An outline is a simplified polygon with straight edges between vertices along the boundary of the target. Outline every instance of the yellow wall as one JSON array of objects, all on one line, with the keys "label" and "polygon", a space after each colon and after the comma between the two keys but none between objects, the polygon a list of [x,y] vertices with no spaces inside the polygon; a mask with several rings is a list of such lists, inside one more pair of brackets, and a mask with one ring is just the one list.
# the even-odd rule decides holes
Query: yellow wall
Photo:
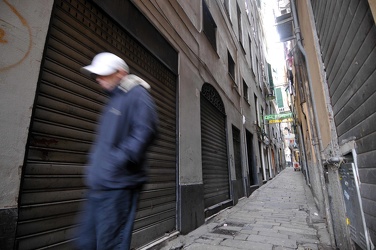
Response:
[{"label": "yellow wall", "polygon": [[325,102],[325,97],[323,89],[323,84],[326,84],[321,74],[320,67],[321,56],[317,53],[315,45],[318,46],[318,40],[317,36],[315,37],[313,33],[317,33],[313,29],[312,24],[310,19],[311,17],[313,22],[313,16],[309,12],[306,5],[306,1],[299,1],[297,5],[297,11],[299,14],[299,21],[300,29],[302,33],[303,44],[306,52],[309,65],[309,69],[311,74],[312,85],[315,98],[317,112],[321,134],[322,144],[323,148],[327,147],[331,141],[331,136],[329,122],[329,116],[327,108]]},{"label": "yellow wall", "polygon": [[368,0],[369,2],[370,7],[375,21],[376,23],[376,0]]}]

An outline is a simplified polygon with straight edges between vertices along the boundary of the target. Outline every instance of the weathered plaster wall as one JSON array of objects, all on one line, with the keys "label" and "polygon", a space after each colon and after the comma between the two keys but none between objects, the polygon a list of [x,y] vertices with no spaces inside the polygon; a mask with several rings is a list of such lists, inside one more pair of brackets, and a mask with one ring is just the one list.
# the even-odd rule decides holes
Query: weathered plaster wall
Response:
[{"label": "weathered plaster wall", "polygon": [[[325,67],[322,61],[320,44],[316,29],[310,0],[300,1],[298,7],[299,19],[304,41],[304,46],[306,50],[315,98],[321,135],[322,150],[324,151],[321,157],[329,158],[329,157],[337,154],[335,149],[338,148],[337,139],[333,118],[333,113],[329,96],[324,67]],[[334,168],[329,167],[327,171],[324,168],[325,183],[318,177],[322,175],[320,168],[325,167],[316,164],[314,171],[310,174],[317,176],[317,183],[312,185],[316,185],[317,193],[324,192],[317,201],[324,204],[323,197],[327,191],[329,207],[322,207],[329,210],[330,216],[328,223],[334,227],[328,231],[334,230],[333,235],[336,241],[337,247],[345,249],[350,248],[348,239],[346,233],[346,228],[344,222],[345,216],[339,181],[338,171]],[[317,154],[312,147],[312,152]],[[323,191],[319,190],[320,185],[321,187]]]},{"label": "weathered plaster wall", "polygon": [[[233,124],[242,131],[242,113],[247,117],[244,125],[249,131],[254,132],[253,123],[255,110],[252,104],[254,93],[260,94],[253,79],[251,68],[245,66],[247,59],[237,47],[238,41],[234,40],[234,30],[227,27],[229,23],[223,19],[221,7],[218,3],[209,1],[208,4],[219,31],[226,31],[217,33],[217,50],[212,47],[201,29],[201,2],[182,1],[172,2],[150,1],[150,2],[135,3],[151,20],[173,45],[179,53],[179,152],[179,184],[188,185],[202,183],[200,123],[200,94],[202,85],[206,82],[214,86],[220,95],[225,106],[227,119],[227,134],[230,160],[233,153],[231,124]],[[242,105],[241,86],[235,87],[228,74],[227,57],[227,50],[241,68],[236,72],[237,84],[242,84],[241,78],[246,79],[249,86],[249,96],[251,105]],[[231,179],[235,178],[234,166],[230,161]],[[175,34],[178,29],[180,34]],[[172,22],[167,20],[177,20]],[[249,32],[246,28],[244,32]]]},{"label": "weathered plaster wall", "polygon": [[179,110],[179,156],[179,182],[184,185],[189,184],[202,184],[201,140],[201,135],[199,132],[201,131],[200,114],[200,94],[203,83],[203,79],[200,78],[195,69],[191,67],[186,57],[182,54],[180,59],[186,66],[180,70],[179,83],[179,103],[180,101]]},{"label": "weathered plaster wall", "polygon": [[27,138],[41,61],[43,51],[50,18],[53,1],[44,0],[30,1],[12,1],[4,0],[0,2],[0,52],[1,56],[0,69],[0,134],[2,143],[0,145],[0,170],[2,174],[2,178],[0,192],[0,209],[5,208],[16,207],[18,195],[26,142]]},{"label": "weathered plaster wall", "polygon": [[25,153],[25,147],[27,140],[29,128],[42,56],[52,8],[53,1],[45,0],[27,1],[13,0],[1,0],[0,5],[0,105],[0,171],[1,175],[0,190],[0,243],[1,249],[13,249],[18,213],[18,199]]},{"label": "weathered plaster wall", "polygon": [[327,129],[329,126],[328,114],[326,104],[325,95],[322,86],[322,84],[326,82],[325,77],[320,70],[320,62],[321,58],[317,51],[317,47],[315,42],[318,38],[312,32],[313,29],[309,14],[304,2],[302,0],[298,5],[299,20],[300,28],[302,32],[303,44],[306,51],[307,56],[309,65],[309,69],[311,73],[311,77],[312,83],[315,99],[317,112],[321,134],[321,138],[323,147],[324,149],[330,143],[331,139],[330,130]]}]

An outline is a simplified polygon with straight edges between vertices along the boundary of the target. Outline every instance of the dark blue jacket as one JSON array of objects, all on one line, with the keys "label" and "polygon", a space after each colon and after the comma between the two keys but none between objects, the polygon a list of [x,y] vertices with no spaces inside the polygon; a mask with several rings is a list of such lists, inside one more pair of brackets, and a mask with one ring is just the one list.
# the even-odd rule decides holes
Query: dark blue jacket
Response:
[{"label": "dark blue jacket", "polygon": [[87,184],[91,189],[100,190],[120,189],[136,187],[144,184],[147,180],[147,173],[148,167],[145,160],[145,154],[148,147],[156,136],[157,128],[157,116],[155,104],[147,89],[139,85],[131,86],[131,89],[126,91],[120,87],[115,88],[110,94],[110,98],[104,109],[100,122],[97,138],[90,154],[88,167],[86,172],[87,176]]}]

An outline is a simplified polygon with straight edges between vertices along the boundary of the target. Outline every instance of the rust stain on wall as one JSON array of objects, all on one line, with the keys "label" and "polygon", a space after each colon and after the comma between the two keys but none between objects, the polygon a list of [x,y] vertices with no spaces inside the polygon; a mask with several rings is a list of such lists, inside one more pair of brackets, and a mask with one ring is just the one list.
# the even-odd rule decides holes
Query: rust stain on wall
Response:
[{"label": "rust stain on wall", "polygon": [[[20,20],[23,26],[24,26],[27,28],[29,37],[29,42],[28,47],[25,54],[24,55],[20,60],[15,63],[12,64],[5,67],[0,68],[0,72],[3,71],[7,70],[16,66],[23,62],[26,59],[30,52],[32,47],[32,36],[31,29],[28,23],[25,18],[21,15],[15,7],[8,2],[8,0],[3,0],[4,2],[10,9]],[[4,39],[6,32],[2,29],[0,29],[0,43],[7,43],[7,40]]]},{"label": "rust stain on wall", "polygon": [[4,30],[0,28],[0,43],[7,43],[7,40],[4,39],[5,33],[5,31]]}]

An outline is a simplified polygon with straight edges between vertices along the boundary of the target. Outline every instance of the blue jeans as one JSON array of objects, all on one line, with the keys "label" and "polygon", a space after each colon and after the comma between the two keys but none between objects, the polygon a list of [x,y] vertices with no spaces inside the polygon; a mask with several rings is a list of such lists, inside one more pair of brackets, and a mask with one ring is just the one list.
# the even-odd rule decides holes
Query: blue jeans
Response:
[{"label": "blue jeans", "polygon": [[131,238],[140,189],[124,189],[122,190],[98,191],[90,190],[87,195],[87,201],[81,216],[80,217],[80,224],[77,233],[76,248],[84,250],[110,250],[117,249],[126,250],[130,249]]}]

